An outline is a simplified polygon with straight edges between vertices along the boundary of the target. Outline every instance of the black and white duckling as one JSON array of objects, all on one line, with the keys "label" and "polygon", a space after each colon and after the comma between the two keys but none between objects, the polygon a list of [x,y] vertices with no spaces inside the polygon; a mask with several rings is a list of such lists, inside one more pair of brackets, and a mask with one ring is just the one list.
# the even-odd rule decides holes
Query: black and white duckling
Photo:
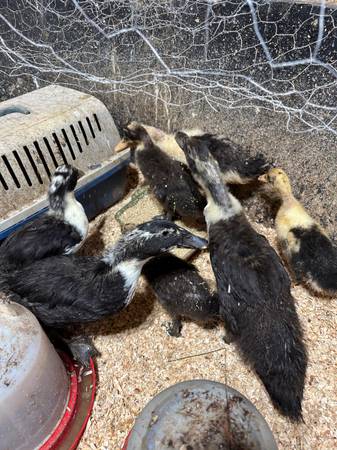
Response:
[{"label": "black and white duckling", "polygon": [[74,253],[79,249],[86,237],[88,232],[88,220],[82,205],[76,199],[74,193],[78,179],[81,173],[78,169],[70,165],[64,165],[58,167],[53,175],[49,186],[48,193],[49,209],[47,213],[31,222],[19,229],[7,238],[2,244],[0,248],[0,263],[3,268],[14,268],[19,266],[26,265],[38,260],[52,256],[65,254],[66,255]]},{"label": "black and white duckling", "polygon": [[201,192],[198,185],[193,178],[187,165],[169,156],[163,151],[156,146],[147,132],[144,127],[132,121],[125,130],[125,139],[117,145],[116,151],[120,151],[128,146],[132,148],[135,153],[135,161],[158,201],[163,205],[167,218],[173,219],[178,217],[182,219],[193,220],[204,220],[203,213],[203,209],[206,204],[205,198]]},{"label": "black and white duckling", "polygon": [[199,249],[207,247],[207,241],[197,236],[169,221],[156,219],[138,226],[133,230],[123,235],[114,246],[106,250],[102,257],[79,256],[75,255],[65,256],[53,256],[39,260],[9,273],[4,272],[0,274],[0,290],[8,294],[12,300],[17,302],[31,310],[44,326],[51,327],[62,327],[74,323],[82,323],[95,321],[109,315],[116,314],[129,304],[133,296],[143,265],[151,258],[174,247],[194,248]]},{"label": "black and white duckling", "polygon": [[289,277],[279,257],[263,235],[257,233],[249,223],[238,200],[229,193],[227,186],[222,183],[219,166],[210,153],[204,140],[190,137],[178,132],[176,137],[185,152],[193,174],[206,192],[208,202],[204,212],[208,229],[210,257],[217,284],[220,306],[220,315],[224,320],[226,327],[234,339],[243,357],[253,368],[262,381],[274,404],[282,414],[297,422],[302,418],[302,402],[307,362],[307,354],[303,339],[303,334],[296,310],[294,300],[291,294]]},{"label": "black and white duckling", "polygon": [[281,202],[281,206],[278,210],[275,220],[276,230],[282,253],[290,267],[298,283],[304,283],[318,293],[333,296],[337,295],[337,249],[319,224],[312,218],[301,204],[293,195],[291,185],[287,175],[281,168],[274,168],[258,179],[262,182],[267,183],[267,187],[275,194]]},{"label": "black and white duckling", "polygon": [[154,258],[145,264],[143,268],[142,273],[158,298],[159,302],[172,318],[172,322],[167,324],[167,331],[169,335],[176,337],[181,336],[182,320],[184,318],[205,324],[213,324],[219,317],[219,301],[217,295],[210,292],[207,282],[202,278],[194,265],[171,254],[167,253]]}]

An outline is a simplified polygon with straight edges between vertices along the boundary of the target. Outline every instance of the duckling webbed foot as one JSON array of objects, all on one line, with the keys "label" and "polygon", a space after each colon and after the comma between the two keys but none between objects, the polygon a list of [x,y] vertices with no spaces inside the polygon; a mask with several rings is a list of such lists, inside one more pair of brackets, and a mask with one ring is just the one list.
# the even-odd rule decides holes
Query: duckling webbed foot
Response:
[{"label": "duckling webbed foot", "polygon": [[175,318],[171,321],[173,322],[167,322],[165,325],[166,330],[167,334],[171,336],[172,337],[181,337],[182,323],[181,319],[179,318]]},{"label": "duckling webbed foot", "polygon": [[231,332],[227,330],[226,329],[224,336],[223,334],[222,340],[228,345],[232,343],[236,340],[236,336]]},{"label": "duckling webbed foot", "polygon": [[70,352],[74,360],[75,360],[85,367],[90,367],[90,359],[100,354],[94,345],[89,337],[83,336],[69,337],[69,334],[65,331],[61,332],[52,328],[46,327],[44,329],[50,340],[55,347],[59,350],[66,352]]},{"label": "duckling webbed foot", "polygon": [[84,336],[80,336],[71,339],[67,341],[68,348],[69,348],[72,354],[73,358],[81,364],[86,367],[90,367],[90,359],[99,355],[100,354],[92,342],[90,338]]}]

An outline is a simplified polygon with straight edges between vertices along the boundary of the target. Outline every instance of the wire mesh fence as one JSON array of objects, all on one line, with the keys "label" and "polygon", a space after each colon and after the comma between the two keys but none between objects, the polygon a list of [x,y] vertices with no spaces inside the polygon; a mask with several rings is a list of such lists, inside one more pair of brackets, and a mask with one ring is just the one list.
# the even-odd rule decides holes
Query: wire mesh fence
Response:
[{"label": "wire mesh fence", "polygon": [[335,44],[336,34],[336,11],[323,1],[317,4],[245,0],[218,1],[214,0],[62,0],[3,0],[0,10],[0,70],[3,87],[3,96],[9,95],[5,88],[12,79],[24,76],[35,87],[54,81],[96,94],[119,94],[123,96],[145,96],[172,108],[185,108],[204,101],[212,111],[254,108],[281,112],[288,129],[293,132],[306,132],[324,130],[337,134],[337,108],[335,104],[337,72]]}]

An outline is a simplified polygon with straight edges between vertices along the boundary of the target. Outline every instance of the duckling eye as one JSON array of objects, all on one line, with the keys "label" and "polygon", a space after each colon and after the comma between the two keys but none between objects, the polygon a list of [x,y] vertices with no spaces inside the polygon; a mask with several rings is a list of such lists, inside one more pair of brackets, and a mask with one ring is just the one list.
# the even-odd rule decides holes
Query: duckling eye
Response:
[{"label": "duckling eye", "polygon": [[168,236],[169,232],[168,230],[164,230],[162,233],[163,236]]}]

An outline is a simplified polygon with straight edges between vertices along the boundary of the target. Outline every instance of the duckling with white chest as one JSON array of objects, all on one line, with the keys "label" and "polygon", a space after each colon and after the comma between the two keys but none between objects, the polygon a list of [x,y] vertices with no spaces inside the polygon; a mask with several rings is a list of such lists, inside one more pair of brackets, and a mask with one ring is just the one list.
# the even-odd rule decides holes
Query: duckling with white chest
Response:
[{"label": "duckling with white chest", "polygon": [[211,324],[219,318],[219,302],[217,294],[211,292],[207,283],[200,275],[198,271],[194,265],[169,253],[159,256],[146,263],[143,268],[142,273],[158,298],[159,302],[170,315],[173,321],[167,324],[167,333],[171,336],[177,337],[181,336],[182,320],[184,318],[205,324]]},{"label": "duckling with white chest", "polygon": [[58,167],[53,175],[49,186],[48,193],[49,209],[47,213],[24,226],[16,231],[5,240],[0,247],[0,263],[3,270],[17,267],[29,264],[35,261],[55,255],[68,254],[75,253],[81,246],[86,238],[88,231],[88,220],[82,205],[76,200],[74,192],[80,173],[78,169],[70,165],[64,165]]},{"label": "duckling with white chest", "polygon": [[337,295],[337,249],[321,227],[308,213],[298,200],[294,197],[289,179],[286,173],[280,168],[275,168],[259,178],[260,182],[267,183],[267,189],[271,189],[274,194],[281,200],[281,205],[277,213],[275,220],[276,231],[282,252],[294,275],[297,282],[306,284],[318,293],[332,296]]},{"label": "duckling with white chest", "polygon": [[233,336],[242,356],[253,368],[262,381],[274,404],[282,414],[295,421],[302,419],[302,402],[307,362],[307,354],[303,339],[303,334],[296,310],[294,300],[291,294],[289,277],[278,256],[265,237],[257,233],[249,223],[238,200],[229,193],[227,186],[222,183],[219,166],[212,156],[205,142],[197,138],[190,138],[180,131],[176,136],[178,143],[184,150],[193,175],[202,186],[206,194],[208,202],[204,212],[208,229],[210,257],[217,284],[220,306],[220,315],[224,320],[226,327]]},{"label": "duckling with white chest", "polygon": [[12,300],[18,302],[32,311],[44,326],[55,328],[61,328],[74,323],[92,322],[107,316],[116,314],[129,304],[133,296],[143,265],[151,258],[176,246],[190,248],[203,248],[207,247],[207,241],[166,220],[153,220],[139,226],[122,236],[116,244],[107,250],[101,257],[79,256],[75,255],[63,256],[54,256],[39,260],[9,273],[4,272],[0,273],[0,290],[8,294]]}]

